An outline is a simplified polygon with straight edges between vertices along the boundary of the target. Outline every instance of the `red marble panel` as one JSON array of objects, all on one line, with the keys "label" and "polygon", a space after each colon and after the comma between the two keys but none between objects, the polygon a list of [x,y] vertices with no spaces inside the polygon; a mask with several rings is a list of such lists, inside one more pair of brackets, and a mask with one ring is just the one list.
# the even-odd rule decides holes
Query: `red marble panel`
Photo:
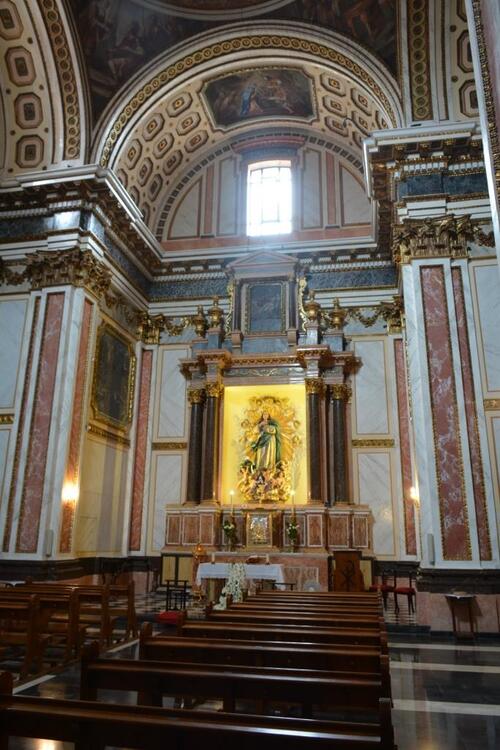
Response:
[{"label": "red marble panel", "polygon": [[461,364],[468,437],[477,525],[480,559],[485,560],[492,559],[482,460],[481,454],[474,386],[474,381],[465,306],[461,268],[453,268],[452,274]]},{"label": "red marble panel", "polygon": [[323,535],[323,517],[319,514],[312,514],[307,516],[307,546],[312,547],[320,547],[324,546]]},{"label": "red marble panel", "polygon": [[33,369],[32,364],[32,359],[34,342],[38,320],[40,304],[40,297],[35,300],[27,362],[21,403],[19,425],[16,440],[13,470],[7,508],[7,512],[4,530],[3,545],[3,551],[7,553],[9,549],[12,526],[12,513],[16,491],[18,484],[18,473],[22,441],[24,433],[27,403]]},{"label": "red marble panel", "polygon": [[195,514],[186,514],[182,516],[183,528],[182,540],[184,544],[197,544],[199,540],[199,517]]},{"label": "red marble panel", "polygon": [[367,516],[357,515],[353,515],[352,520],[352,527],[353,547],[358,548],[365,548],[369,547],[368,518]]},{"label": "red marble panel", "polygon": [[[82,324],[77,365],[71,429],[65,480],[78,486],[79,476],[80,453],[85,391],[85,380],[87,369],[91,321],[92,317],[93,303],[85,298],[82,320]],[[76,508],[75,502],[63,502],[59,548],[60,553],[67,553],[71,551],[73,527]]]},{"label": "red marble panel", "polygon": [[213,514],[204,513],[200,515],[200,544],[203,544],[212,546],[216,543],[214,531],[215,527],[214,523],[215,519]]},{"label": "red marble panel", "polygon": [[129,535],[129,551],[139,551],[141,546],[141,538],[144,496],[145,475],[147,444],[150,398],[153,354],[152,350],[143,350],[137,415],[137,426],[134,465],[133,485]]},{"label": "red marble panel", "polygon": [[423,266],[420,270],[424,313],[435,455],[443,551],[443,557],[447,560],[467,560],[471,558],[469,530],[463,472],[463,462],[460,440],[460,432],[446,295],[444,271],[443,266]]},{"label": "red marble panel", "polygon": [[65,296],[63,292],[47,295],[45,315],[44,320],[30,435],[17,537],[16,552],[33,553],[37,550],[47,456],[52,415],[52,410]]},{"label": "red marble panel", "polygon": [[413,500],[411,496],[412,478],[411,452],[410,441],[410,424],[408,404],[407,383],[403,341],[397,338],[394,343],[398,413],[400,448],[404,513],[405,542],[407,555],[413,555],[417,554],[416,539],[415,511]]},{"label": "red marble panel", "polygon": [[348,548],[350,545],[350,515],[334,515],[329,517],[329,547],[335,547]]},{"label": "red marble panel", "polygon": [[181,541],[181,536],[180,532],[181,528],[181,515],[170,515],[170,513],[167,517],[166,544],[169,545],[180,545]]}]

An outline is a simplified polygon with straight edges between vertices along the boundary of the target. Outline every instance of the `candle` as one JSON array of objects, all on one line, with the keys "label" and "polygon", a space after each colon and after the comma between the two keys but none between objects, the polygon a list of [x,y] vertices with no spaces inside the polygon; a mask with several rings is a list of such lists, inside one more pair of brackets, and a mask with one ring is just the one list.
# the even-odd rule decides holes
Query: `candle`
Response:
[{"label": "candle", "polygon": [[234,492],[232,489],[230,492],[230,498],[231,510],[231,514],[233,511],[233,506]]},{"label": "candle", "polygon": [[216,553],[212,552],[211,557],[211,563],[214,564],[215,562],[215,554]]},{"label": "candle", "polygon": [[269,554],[266,554],[266,564],[269,564],[270,562],[270,558]]},{"label": "candle", "polygon": [[292,490],[291,493],[292,506],[294,507],[295,505],[295,490]]}]

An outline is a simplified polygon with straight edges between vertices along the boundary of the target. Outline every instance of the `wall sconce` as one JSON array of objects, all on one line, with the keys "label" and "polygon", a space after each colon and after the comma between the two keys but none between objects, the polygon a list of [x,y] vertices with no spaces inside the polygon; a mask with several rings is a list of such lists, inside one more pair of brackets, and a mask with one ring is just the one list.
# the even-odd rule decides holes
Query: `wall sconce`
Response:
[{"label": "wall sconce", "polygon": [[63,503],[71,503],[76,504],[78,500],[79,496],[79,488],[77,482],[65,482],[63,486],[62,493],[62,499]]},{"label": "wall sconce", "polygon": [[410,497],[414,503],[415,507],[420,508],[420,500],[418,490],[414,485],[410,489]]}]

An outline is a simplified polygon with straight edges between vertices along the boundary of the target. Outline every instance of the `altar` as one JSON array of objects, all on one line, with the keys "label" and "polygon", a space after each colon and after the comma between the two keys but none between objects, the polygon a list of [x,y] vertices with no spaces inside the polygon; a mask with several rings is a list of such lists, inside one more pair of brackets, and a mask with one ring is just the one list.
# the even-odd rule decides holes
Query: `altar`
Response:
[{"label": "altar", "polygon": [[[245,564],[244,567],[247,580],[270,580],[280,584],[285,582],[283,566],[278,564]],[[231,563],[226,563],[220,562],[218,563],[201,563],[198,567],[196,578],[197,585],[201,585],[202,581],[208,579],[228,579]]]}]

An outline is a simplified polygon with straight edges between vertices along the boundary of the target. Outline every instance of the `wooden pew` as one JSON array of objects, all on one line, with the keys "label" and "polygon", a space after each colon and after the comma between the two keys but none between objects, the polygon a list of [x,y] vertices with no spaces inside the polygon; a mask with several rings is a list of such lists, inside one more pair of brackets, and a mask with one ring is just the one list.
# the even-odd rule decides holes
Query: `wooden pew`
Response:
[{"label": "wooden pew", "polygon": [[38,671],[42,670],[43,653],[50,637],[41,633],[39,629],[40,607],[37,595],[32,595],[24,600],[8,600],[0,601],[0,645],[5,656],[12,647],[20,647],[25,651],[20,668],[20,677],[25,677],[33,667]]},{"label": "wooden pew", "polygon": [[389,657],[375,648],[369,647],[365,649],[352,647],[335,648],[324,644],[294,644],[283,642],[230,641],[182,638],[162,635],[152,636],[152,624],[144,623],[141,629],[139,652],[139,659],[146,660],[208,664],[218,664],[260,667],[279,667],[346,672],[352,674],[360,673],[378,675],[382,684],[382,695],[390,696]]},{"label": "wooden pew", "polygon": [[273,626],[278,625],[285,627],[316,627],[343,628],[380,629],[385,627],[384,621],[378,613],[357,615],[353,616],[347,613],[331,615],[294,614],[290,613],[286,614],[281,612],[275,613],[256,610],[246,612],[233,606],[225,610],[215,610],[210,604],[206,610],[208,621],[216,621],[226,623],[240,623],[249,625],[256,623]]},{"label": "wooden pew", "polygon": [[3,672],[0,676],[0,750],[8,750],[9,737],[27,737],[75,743],[75,750],[104,750],[105,746],[133,748],[140,750],[166,746],[174,750],[196,750],[218,746],[225,748],[236,744],[239,750],[255,750],[256,743],[260,750],[308,750],[312,747],[334,750],[395,750],[390,713],[390,702],[382,698],[379,704],[379,716],[376,726],[365,722],[354,725],[348,722],[326,723],[302,719],[224,714],[217,712],[189,712],[171,709],[137,706],[120,706],[111,704],[18,696],[12,697],[12,680],[9,674]]},{"label": "wooden pew", "polygon": [[343,628],[335,628],[287,627],[285,635],[283,627],[258,624],[226,623],[209,620],[196,622],[179,622],[177,631],[180,636],[211,638],[275,641],[285,640],[289,642],[302,643],[325,643],[331,645],[340,645],[373,646],[381,649],[381,653],[387,653],[387,634],[379,629]]},{"label": "wooden pew", "polygon": [[163,696],[222,700],[224,711],[235,712],[238,701],[253,701],[258,705],[257,712],[267,712],[269,704],[295,704],[300,706],[302,716],[312,717],[315,707],[321,707],[330,714],[339,712],[373,717],[377,715],[382,689],[380,675],[349,674],[317,670],[266,667],[228,666],[224,664],[205,665],[192,663],[145,661],[97,658],[97,648],[85,647],[82,654],[81,689],[80,696],[82,700],[97,700],[98,690],[129,691],[138,691],[140,704],[161,706]]},{"label": "wooden pew", "polygon": [[[85,636],[85,626],[79,625],[78,608],[79,604],[77,594],[75,590],[50,592],[43,590],[35,590],[23,587],[0,590],[0,602],[11,601],[27,601],[33,596],[37,597],[39,604],[39,610],[37,626],[37,631],[41,634],[48,636],[48,645],[62,648],[63,652],[62,663],[77,657]],[[59,623],[54,620],[56,613],[62,613],[67,615],[67,622]]]}]

